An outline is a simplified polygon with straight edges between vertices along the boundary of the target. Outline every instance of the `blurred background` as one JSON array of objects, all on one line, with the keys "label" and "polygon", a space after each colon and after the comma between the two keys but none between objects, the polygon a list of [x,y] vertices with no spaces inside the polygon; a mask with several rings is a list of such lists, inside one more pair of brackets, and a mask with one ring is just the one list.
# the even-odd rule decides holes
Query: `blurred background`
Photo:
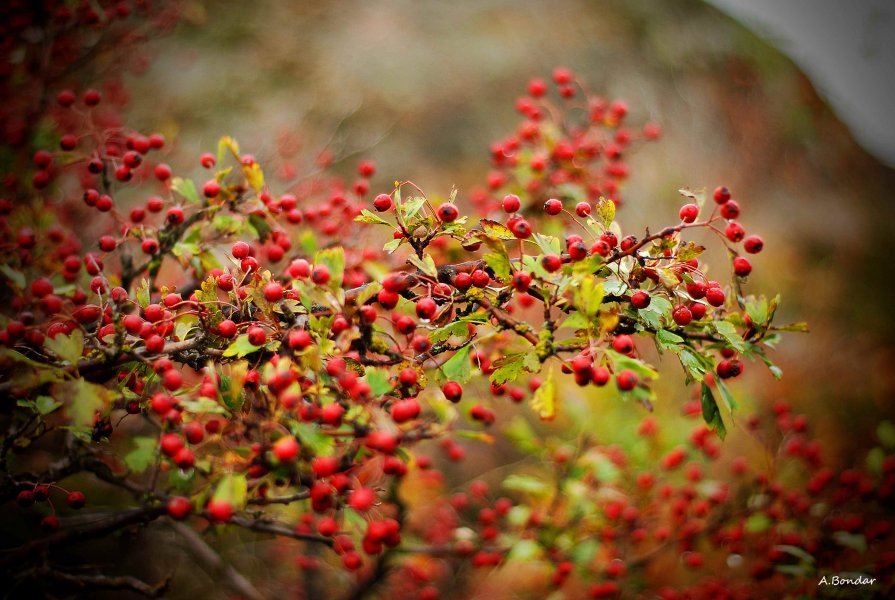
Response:
[{"label": "blurred background", "polygon": [[[461,205],[486,179],[489,143],[510,133],[519,119],[512,106],[532,76],[547,77],[556,65],[571,68],[594,91],[629,102],[631,124],[656,121],[664,128],[661,141],[641,148],[630,160],[632,173],[619,219],[628,234],[674,222],[681,202],[677,189],[728,186],[743,208],[742,223],[765,238],[765,250],[755,258],[747,292],[782,293],[780,322],[808,321],[811,333],[787,335],[773,357],[785,373],[780,383],[756,363],[732,386],[741,406],[737,421],[782,399],[809,416],[829,462],[840,467],[861,463],[879,422],[892,417],[895,386],[895,318],[893,314],[895,227],[893,127],[893,9],[888,3],[730,0],[649,2],[641,0],[490,0],[446,2],[412,0],[319,2],[258,0],[250,3],[225,0],[186,4],[186,18],[175,32],[151,43],[146,72],[128,77],[130,122],[137,128],[161,131],[176,144],[171,164],[196,164],[200,152],[213,151],[219,135],[230,134],[260,160],[280,164],[283,181],[314,169],[313,158],[325,147],[344,159],[335,166],[350,177],[360,157],[376,160],[378,191],[389,191],[395,179],[411,179],[429,193],[445,196],[456,184]],[[583,419],[610,443],[632,439],[643,410],[611,396],[583,397],[577,389],[566,390],[559,420],[545,426],[526,416],[543,436],[563,436],[564,428]],[[511,446],[470,444],[465,465],[446,467],[449,488],[481,475],[499,484],[499,466],[517,459]],[[667,363],[656,409],[671,429],[688,395],[680,370]],[[760,455],[753,440],[738,425],[727,439],[733,454]],[[231,561],[263,561],[256,548],[229,545]]]}]

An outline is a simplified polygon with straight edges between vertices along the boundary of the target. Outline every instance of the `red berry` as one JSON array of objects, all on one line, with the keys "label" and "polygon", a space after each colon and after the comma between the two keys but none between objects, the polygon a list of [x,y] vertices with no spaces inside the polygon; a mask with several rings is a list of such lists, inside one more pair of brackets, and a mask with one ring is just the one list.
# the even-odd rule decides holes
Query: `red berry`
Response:
[{"label": "red berry", "polygon": [[166,508],[169,516],[176,520],[181,520],[186,518],[192,511],[192,505],[189,499],[181,496],[174,496],[169,498]]},{"label": "red berry", "polygon": [[443,222],[449,223],[454,221],[459,217],[459,212],[454,204],[449,202],[445,202],[438,207],[437,212],[438,218]]},{"label": "red berry", "polygon": [[634,342],[630,335],[624,334],[619,334],[613,340],[613,349],[622,354],[628,354],[634,350]]},{"label": "red berry", "polygon": [[591,213],[591,207],[589,203],[585,201],[583,201],[576,204],[575,211],[578,216],[583,218],[589,216]]},{"label": "red berry", "polygon": [[328,268],[324,265],[316,265],[311,274],[311,281],[317,285],[326,285],[330,280],[331,276]]},{"label": "red berry", "polygon": [[727,187],[719,186],[714,190],[713,197],[714,201],[718,204],[723,204],[729,201],[731,197],[731,194]]},{"label": "red berry", "polygon": [[208,514],[212,521],[219,523],[224,523],[230,520],[234,514],[235,510],[231,503],[224,500],[211,499],[208,503],[206,509]]},{"label": "red berry", "polygon": [[378,195],[374,198],[373,203],[375,209],[380,212],[384,212],[390,210],[393,206],[393,202],[391,196],[383,193]]},{"label": "red berry", "polygon": [[264,288],[264,299],[271,303],[280,301],[283,297],[283,288],[281,284],[277,282],[270,282]]},{"label": "red berry", "polygon": [[718,287],[712,287],[707,290],[705,296],[707,301],[711,306],[718,307],[724,304],[725,299],[725,295],[722,289]]},{"label": "red berry", "polygon": [[733,265],[734,271],[737,276],[744,277],[749,275],[752,271],[752,267],[750,263],[746,258],[742,257],[736,257],[733,261]]},{"label": "red berry", "polygon": [[248,336],[248,340],[252,345],[257,346],[261,346],[265,344],[267,340],[267,336],[265,331],[262,327],[258,326],[251,326],[247,331]]},{"label": "red berry", "polygon": [[753,235],[746,238],[743,243],[744,244],[744,248],[747,253],[756,254],[760,252],[763,248],[763,242],[762,238],[756,235]]},{"label": "red berry", "polygon": [[203,194],[208,198],[213,198],[219,195],[221,191],[221,187],[219,183],[215,180],[209,180],[204,184],[203,189]]},{"label": "red berry", "polygon": [[687,204],[682,206],[679,213],[679,216],[682,221],[686,223],[693,223],[697,219],[699,212],[699,207],[695,204]]},{"label": "red berry", "polygon": [[690,309],[685,306],[681,305],[674,309],[672,316],[676,324],[683,327],[689,324],[693,320],[693,315]]},{"label": "red berry", "polygon": [[295,460],[299,454],[300,448],[296,438],[290,435],[287,435],[276,441],[273,446],[273,452],[277,459],[282,462],[291,462]]},{"label": "red berry", "polygon": [[231,253],[234,258],[241,260],[246,258],[250,255],[251,247],[247,243],[242,241],[238,241],[233,244],[231,248]]},{"label": "red berry", "polygon": [[730,220],[738,217],[740,213],[740,208],[738,203],[734,200],[730,200],[721,206],[720,212],[723,218]]},{"label": "red berry", "polygon": [[87,89],[83,95],[83,100],[84,104],[91,107],[98,105],[101,101],[102,97],[100,92],[94,89]]},{"label": "red berry", "polygon": [[627,369],[618,373],[616,377],[616,382],[619,389],[623,391],[629,391],[634,389],[638,383],[638,376],[632,371]]},{"label": "red berry", "polygon": [[543,208],[546,214],[553,216],[557,215],[562,212],[563,208],[563,204],[559,199],[551,198],[546,201]]},{"label": "red berry", "polygon": [[435,315],[437,308],[435,301],[430,296],[418,299],[415,306],[416,313],[419,318],[428,321]]},{"label": "red berry", "polygon": [[554,254],[548,254],[543,256],[541,260],[541,264],[546,271],[551,273],[559,270],[562,266],[562,261],[560,257]]},{"label": "red berry", "polygon": [[646,292],[641,290],[634,293],[631,297],[631,302],[632,306],[638,309],[643,309],[649,306],[651,300],[651,296]]},{"label": "red berry", "polygon": [[181,225],[184,221],[184,212],[182,208],[177,206],[169,208],[166,217],[167,222],[171,225]]},{"label": "red berry", "polygon": [[745,231],[739,223],[733,221],[728,224],[725,230],[725,234],[728,239],[735,243],[741,241],[745,235]]},{"label": "red berry", "polygon": [[518,211],[521,207],[521,203],[520,199],[517,195],[513,194],[507,194],[503,199],[502,205],[505,212],[510,213],[514,213]]},{"label": "red berry", "polygon": [[310,335],[307,331],[300,329],[296,330],[292,330],[288,335],[287,342],[290,348],[297,350],[302,350],[311,345],[313,341]]},{"label": "red berry", "polygon": [[231,338],[235,336],[237,331],[237,327],[236,323],[229,319],[225,319],[218,324],[218,334],[225,338]]},{"label": "red berry", "polygon": [[450,402],[456,403],[461,400],[463,391],[461,384],[455,381],[447,381],[442,388],[442,390],[445,396]]},{"label": "red berry", "polygon": [[532,234],[532,229],[530,224],[524,219],[520,218],[513,222],[510,228],[514,236],[518,239],[528,239]]},{"label": "red berry", "polygon": [[200,162],[201,166],[207,169],[210,169],[214,167],[216,163],[216,160],[214,155],[210,153],[204,153],[200,158]]}]

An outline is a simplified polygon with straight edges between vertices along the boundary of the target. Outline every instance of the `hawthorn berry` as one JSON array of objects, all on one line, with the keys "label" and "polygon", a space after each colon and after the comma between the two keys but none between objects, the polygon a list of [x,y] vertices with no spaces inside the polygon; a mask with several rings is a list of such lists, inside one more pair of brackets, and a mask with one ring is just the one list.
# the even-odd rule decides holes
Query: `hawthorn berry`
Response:
[{"label": "hawthorn berry", "polygon": [[612,342],[613,348],[616,352],[623,354],[630,354],[634,349],[634,342],[630,335],[623,334],[615,336]]},{"label": "hawthorn berry", "polygon": [[639,309],[643,309],[649,306],[651,302],[651,296],[645,291],[640,290],[632,294],[630,301],[633,307]]},{"label": "hawthorn berry", "polygon": [[283,296],[283,288],[281,284],[277,282],[272,282],[265,285],[263,292],[265,300],[272,303],[282,300]]},{"label": "hawthorn berry", "polygon": [[249,343],[255,346],[261,346],[265,344],[267,340],[267,335],[265,331],[262,327],[258,326],[250,326],[247,331],[248,339]]},{"label": "hawthorn berry", "polygon": [[192,505],[189,499],[181,496],[174,496],[169,498],[166,507],[167,514],[173,519],[178,520],[184,520],[192,511]]},{"label": "hawthorn berry", "polygon": [[379,212],[384,212],[392,209],[393,203],[391,196],[383,193],[376,196],[373,201],[374,208]]},{"label": "hawthorn berry", "polygon": [[550,273],[558,271],[562,266],[562,262],[561,258],[557,255],[553,254],[547,254],[542,257],[541,262],[542,265],[545,270]]},{"label": "hawthorn berry", "polygon": [[762,238],[756,235],[752,235],[745,238],[743,242],[744,246],[744,250],[748,253],[755,254],[759,253],[763,248],[764,244]]},{"label": "hawthorn berry", "polygon": [[714,201],[718,204],[723,204],[727,202],[731,199],[731,194],[728,188],[723,186],[720,186],[715,189],[713,193],[713,197]]},{"label": "hawthorn berry", "polygon": [[736,257],[733,261],[733,265],[734,271],[737,276],[743,277],[747,276],[751,273],[752,269],[751,263],[747,259],[743,257]]},{"label": "hawthorn berry", "polygon": [[731,241],[736,243],[742,240],[745,235],[745,231],[741,225],[735,221],[731,221],[727,226],[725,230],[725,236]]},{"label": "hawthorn berry", "polygon": [[685,223],[691,223],[695,222],[697,218],[699,213],[699,207],[695,204],[686,204],[681,207],[679,214],[680,219]]},{"label": "hawthorn berry", "polygon": [[300,449],[298,442],[293,436],[287,435],[276,441],[273,446],[273,452],[277,459],[282,462],[293,462],[298,456]]},{"label": "hawthorn berry", "polygon": [[206,511],[213,522],[220,523],[226,523],[233,517],[235,510],[232,504],[226,500],[216,499],[211,499],[206,506]]},{"label": "hawthorn berry", "polygon": [[682,305],[677,307],[676,307],[672,313],[672,317],[676,324],[682,327],[690,324],[693,319],[693,314],[690,309]]},{"label": "hawthorn berry", "polygon": [[221,191],[221,187],[219,183],[215,180],[209,180],[204,184],[203,189],[203,193],[205,197],[210,198],[214,198],[218,196]]},{"label": "hawthorn berry", "polygon": [[721,205],[720,211],[721,215],[724,219],[730,220],[734,219],[738,217],[740,213],[740,209],[739,205],[736,201],[731,199],[727,202]]},{"label": "hawthorn berry", "polygon": [[524,219],[520,218],[513,222],[509,229],[517,239],[528,239],[532,234],[532,229],[530,224]]},{"label": "hawthorn berry", "polygon": [[521,207],[521,203],[520,199],[517,195],[513,194],[507,194],[503,199],[502,204],[504,211],[508,213],[514,213],[518,211]]},{"label": "hawthorn berry", "polygon": [[634,389],[638,383],[638,377],[632,370],[624,369],[616,375],[616,384],[621,391],[629,391]]},{"label": "hawthorn berry", "polygon": [[311,274],[311,281],[317,285],[325,285],[329,283],[331,276],[329,269],[324,265],[316,265]]},{"label": "hawthorn berry", "polygon": [[463,391],[461,384],[455,381],[448,381],[442,386],[442,391],[447,399],[455,404],[460,401],[462,397]]},{"label": "hawthorn berry", "polygon": [[706,299],[709,304],[714,307],[719,307],[724,304],[725,298],[725,293],[721,288],[717,287],[714,287],[707,289],[705,296]]},{"label": "hawthorn berry", "polygon": [[552,198],[547,200],[544,204],[543,209],[546,214],[553,216],[557,215],[562,212],[563,208],[563,204],[561,200],[554,198]]},{"label": "hawthorn berry", "polygon": [[237,332],[237,326],[235,322],[229,319],[226,319],[221,321],[218,325],[218,334],[225,338],[231,338],[235,336]]},{"label": "hawthorn berry", "polygon": [[429,297],[424,297],[416,301],[415,310],[418,317],[426,321],[430,321],[435,314],[437,309],[437,305],[433,299]]},{"label": "hawthorn berry", "polygon": [[437,212],[437,216],[442,222],[449,223],[455,221],[459,216],[459,211],[453,203],[445,202],[438,207]]},{"label": "hawthorn berry", "polygon": [[585,201],[583,201],[576,204],[575,211],[578,216],[584,218],[591,214],[591,207],[589,203]]}]

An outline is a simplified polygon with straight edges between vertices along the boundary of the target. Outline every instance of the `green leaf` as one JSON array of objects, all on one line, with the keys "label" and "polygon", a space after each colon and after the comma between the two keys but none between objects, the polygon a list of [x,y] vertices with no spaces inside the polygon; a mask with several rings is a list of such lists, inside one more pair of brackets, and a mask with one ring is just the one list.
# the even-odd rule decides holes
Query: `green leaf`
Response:
[{"label": "green leaf", "polygon": [[190,202],[197,205],[201,205],[201,201],[199,197],[195,186],[192,180],[179,177],[174,177],[171,181],[171,189]]},{"label": "green leaf", "polygon": [[541,445],[534,431],[528,421],[520,415],[516,415],[504,429],[503,434],[516,448],[525,453],[529,454],[533,454],[540,451]]},{"label": "green leaf", "polygon": [[13,269],[5,264],[0,264],[0,271],[11,281],[12,281],[19,290],[24,290],[26,285],[25,275],[22,273]]},{"label": "green leaf", "polygon": [[495,221],[487,219],[481,219],[480,224],[482,228],[482,235],[486,238],[494,241],[507,240],[515,240],[515,235],[504,225]]},{"label": "green leaf", "polygon": [[489,380],[496,385],[500,385],[513,380],[517,379],[523,370],[525,353],[516,353],[514,354],[506,355],[495,361],[493,365],[495,368],[491,374]]},{"label": "green leaf", "polygon": [[45,347],[59,357],[73,365],[77,364],[82,355],[84,347],[84,337],[81,329],[74,329],[70,335],[59,334],[52,338],[47,338],[44,343]]},{"label": "green leaf", "polygon": [[568,318],[563,321],[559,328],[568,328],[577,330],[582,329],[586,329],[589,323],[582,313],[578,312],[573,312]]},{"label": "green leaf", "polygon": [[34,402],[34,408],[42,415],[50,414],[62,406],[62,403],[56,401],[49,396],[41,395],[36,398]]},{"label": "green leaf", "polygon": [[150,302],[149,281],[144,277],[135,292],[135,296],[140,307],[144,309],[148,306]]},{"label": "green leaf", "polygon": [[726,437],[726,427],[721,416],[713,394],[709,386],[704,381],[701,385],[701,392],[700,396],[703,416],[704,420],[710,429],[714,429],[722,440]]},{"label": "green leaf", "polygon": [[317,252],[314,258],[314,265],[324,265],[328,268],[331,278],[329,282],[329,287],[334,290],[340,288],[342,284],[345,266],[345,256],[343,246],[336,246],[336,247],[324,249]]},{"label": "green leaf", "polygon": [[535,392],[531,401],[531,407],[538,415],[541,420],[549,421],[554,419],[556,415],[556,385],[552,369],[548,374],[547,378]]},{"label": "green leaf", "polygon": [[532,539],[520,539],[511,547],[507,556],[507,560],[514,560],[527,563],[536,560],[543,555],[543,548],[538,542]]},{"label": "green leaf", "polygon": [[247,481],[245,475],[241,474],[230,473],[225,475],[219,482],[213,496],[214,500],[227,502],[237,510],[243,509],[246,505],[247,491]]},{"label": "green leaf", "polygon": [[754,534],[758,534],[763,532],[770,528],[772,524],[772,522],[766,514],[762,513],[755,513],[747,518],[744,525],[744,528],[747,533]]},{"label": "green leaf", "polygon": [[541,250],[543,254],[548,254],[561,255],[561,244],[559,238],[535,232],[532,237],[535,242]]},{"label": "green leaf", "polygon": [[636,373],[639,377],[649,379],[654,379],[659,376],[655,369],[640,360],[623,355],[611,349],[607,349],[606,353],[612,360],[616,368],[616,372],[626,369],[629,369]]},{"label": "green leaf", "polygon": [[698,206],[701,210],[705,202],[705,192],[703,188],[695,192],[685,188],[683,188],[678,190],[678,193],[690,200]]},{"label": "green leaf", "polygon": [[180,400],[180,405],[186,412],[194,414],[204,414],[209,413],[224,414],[228,413],[226,409],[213,399],[205,397],[200,397],[196,400]]},{"label": "green leaf", "polygon": [[273,230],[264,216],[253,213],[250,213],[248,217],[249,226],[254,230],[259,241],[265,242]]},{"label": "green leaf", "polygon": [[219,139],[217,147],[217,163],[222,163],[225,157],[227,151],[228,149],[236,160],[239,161],[239,145],[231,136],[224,136]]},{"label": "green leaf", "polygon": [[234,356],[240,358],[258,351],[261,347],[253,345],[250,341],[247,334],[241,334],[223,352],[223,357],[230,357]]},{"label": "green leaf", "polygon": [[423,259],[421,259],[415,255],[410,255],[407,260],[420,271],[430,277],[435,278],[437,277],[438,273],[434,260],[428,253],[424,253]]},{"label": "green leaf", "polygon": [[678,261],[686,261],[698,257],[707,249],[703,245],[698,245],[691,241],[687,242],[682,242],[678,250],[677,257]]},{"label": "green leaf", "polygon": [[383,250],[390,254],[394,253],[404,240],[403,241],[403,237],[398,239],[393,239],[387,242],[383,246]]},{"label": "green leaf", "polygon": [[726,340],[735,351],[740,352],[746,351],[745,345],[743,340],[733,324],[727,321],[715,321],[713,324],[716,332]]},{"label": "green leaf", "polygon": [[112,392],[101,385],[92,384],[82,379],[77,379],[70,381],[58,383],[52,387],[53,397],[58,401],[64,402],[67,406],[66,410],[73,426],[79,428],[92,428],[95,420],[96,413],[102,411],[111,401]]},{"label": "green leaf", "polygon": [[410,199],[400,204],[400,208],[403,219],[405,223],[414,217],[418,213],[425,203],[425,197],[411,197]]},{"label": "green leaf", "polygon": [[392,390],[394,386],[389,381],[389,375],[386,370],[373,367],[366,367],[365,379],[371,389],[371,396],[380,396]]},{"label": "green leaf", "polygon": [[586,275],[579,280],[578,285],[575,289],[573,297],[575,304],[579,311],[592,321],[598,314],[604,296],[602,284],[597,276],[593,275]]},{"label": "green leaf", "polygon": [[511,267],[509,259],[505,249],[501,246],[498,251],[485,254],[483,257],[486,265],[493,271],[497,278],[503,281],[509,281],[511,278]]},{"label": "green leaf", "polygon": [[442,342],[447,340],[453,336],[463,337],[463,338],[467,337],[468,331],[468,322],[464,321],[456,321],[435,330],[429,334],[429,340],[433,343]]},{"label": "green leaf", "polygon": [[600,197],[596,207],[596,214],[603,227],[608,229],[614,220],[616,212],[616,204],[610,199]]},{"label": "green leaf", "polygon": [[656,339],[662,349],[668,349],[672,346],[684,343],[684,338],[674,333],[664,329],[659,329],[656,333]]},{"label": "green leaf", "polygon": [[621,475],[621,470],[609,457],[602,454],[591,454],[591,466],[594,477],[601,483],[610,484],[618,480]]},{"label": "green leaf", "polygon": [[157,441],[154,437],[139,436],[133,438],[136,448],[125,455],[124,459],[127,466],[132,473],[142,473],[154,462],[157,452]]},{"label": "green leaf", "polygon": [[867,544],[865,536],[862,534],[854,534],[843,531],[835,531],[832,536],[835,541],[842,546],[854,550],[860,554],[864,554],[867,549]]},{"label": "green leaf", "polygon": [[354,221],[357,222],[372,224],[379,224],[390,225],[387,221],[376,215],[367,209],[362,209],[361,214],[355,217]]},{"label": "green leaf", "polygon": [[895,448],[895,426],[892,422],[885,420],[878,425],[876,433],[878,438],[882,445],[888,448]]},{"label": "green leaf", "polygon": [[550,492],[551,486],[546,482],[536,477],[518,474],[511,474],[502,481],[502,487],[510,491],[526,493],[536,496],[544,496]]},{"label": "green leaf", "polygon": [[443,364],[438,377],[441,382],[452,380],[461,383],[467,383],[470,379],[472,375],[472,365],[470,362],[470,357],[472,349],[471,345],[467,345],[459,350]]},{"label": "green leaf", "polygon": [[326,435],[318,428],[312,424],[296,421],[292,426],[292,432],[299,441],[302,446],[308,447],[315,456],[333,456],[335,449],[335,439],[331,436]]},{"label": "green leaf", "polygon": [[715,381],[722,399],[729,413],[732,413],[736,409],[738,405],[726,385],[721,379],[716,377]]}]

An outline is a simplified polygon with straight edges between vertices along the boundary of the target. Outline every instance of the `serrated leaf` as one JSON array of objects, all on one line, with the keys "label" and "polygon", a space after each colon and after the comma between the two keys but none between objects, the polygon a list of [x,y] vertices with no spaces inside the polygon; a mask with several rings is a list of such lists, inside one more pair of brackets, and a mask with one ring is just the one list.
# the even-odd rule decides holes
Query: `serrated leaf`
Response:
[{"label": "serrated leaf", "polygon": [[490,382],[496,385],[500,385],[513,380],[517,379],[523,370],[525,353],[516,353],[501,357],[493,363],[494,369],[489,378]]},{"label": "serrated leaf", "polygon": [[443,342],[454,336],[463,337],[467,337],[468,331],[468,323],[465,321],[456,321],[432,331],[429,335],[429,339],[432,343]]},{"label": "serrated leaf", "polygon": [[124,457],[125,462],[130,471],[137,474],[145,471],[155,461],[157,452],[157,441],[154,437],[138,436],[133,438],[136,448],[127,453]]},{"label": "serrated leaf", "polygon": [[612,360],[616,368],[616,372],[626,369],[633,370],[639,377],[649,379],[655,379],[658,375],[657,371],[642,361],[619,353],[611,349],[606,349],[606,353]]},{"label": "serrated leaf", "polygon": [[171,189],[178,194],[190,202],[197,205],[201,205],[201,201],[199,197],[194,183],[192,180],[179,177],[174,177],[171,181]]},{"label": "serrated leaf", "polygon": [[217,162],[222,164],[226,153],[229,149],[235,160],[239,161],[239,145],[231,136],[224,136],[219,139],[217,150]]},{"label": "serrated leaf", "polygon": [[261,347],[253,345],[250,341],[247,334],[241,334],[224,350],[223,355],[225,357],[234,357],[241,358],[258,351]]},{"label": "serrated leaf", "polygon": [[602,197],[601,196],[596,206],[596,214],[600,222],[604,228],[609,228],[609,227],[615,219],[616,209],[615,203],[610,199]]},{"label": "serrated leaf", "polygon": [[538,415],[541,420],[549,421],[554,419],[556,415],[556,386],[553,371],[551,370],[546,378],[535,392],[531,401],[531,407]]},{"label": "serrated leaf", "polygon": [[691,241],[684,243],[682,241],[677,254],[677,259],[680,261],[686,261],[698,257],[707,249],[703,245],[698,245]]},{"label": "serrated leaf", "polygon": [[326,435],[318,428],[312,424],[297,421],[292,424],[292,432],[299,441],[301,445],[308,448],[316,456],[332,456],[335,451],[335,440],[332,436]]},{"label": "serrated leaf", "polygon": [[366,370],[365,379],[371,389],[371,396],[380,396],[392,390],[393,386],[389,381],[389,375],[387,371],[382,369],[371,367],[367,367]]},{"label": "serrated leaf", "polygon": [[731,347],[738,352],[743,352],[745,349],[745,343],[733,324],[727,321],[714,321],[713,324],[715,331],[727,341]]},{"label": "serrated leaf", "polygon": [[703,419],[710,429],[714,429],[718,435],[723,440],[726,436],[726,427],[721,416],[713,394],[709,386],[704,381],[701,385],[701,392],[700,397]]},{"label": "serrated leaf", "polygon": [[219,481],[213,496],[214,500],[228,502],[234,509],[239,510],[243,509],[246,505],[247,493],[247,483],[246,476],[242,474],[228,473]]},{"label": "serrated leaf", "polygon": [[532,238],[541,250],[543,254],[548,254],[561,255],[561,244],[559,238],[552,236],[542,234],[537,232],[532,235]]},{"label": "serrated leaf", "polygon": [[403,242],[403,238],[399,238],[397,239],[393,239],[387,242],[383,246],[383,250],[390,254],[394,253],[401,244]]},{"label": "serrated leaf", "polygon": [[400,208],[401,214],[405,223],[414,217],[421,209],[425,203],[425,197],[412,197],[408,200],[399,204]]},{"label": "serrated leaf", "polygon": [[213,399],[204,396],[194,400],[180,400],[179,404],[186,412],[194,414],[205,414],[209,413],[218,414],[227,414],[226,409]]},{"label": "serrated leaf", "polygon": [[144,277],[135,292],[135,296],[140,307],[144,309],[148,306],[150,302],[149,281]]},{"label": "serrated leaf", "polygon": [[658,329],[656,333],[656,339],[662,349],[669,349],[670,347],[684,342],[684,338],[674,333],[664,329]]},{"label": "serrated leaf", "polygon": [[511,267],[509,259],[504,248],[501,246],[499,250],[494,252],[488,253],[483,256],[484,263],[493,271],[497,278],[505,282],[510,280],[511,276]]},{"label": "serrated leaf", "polygon": [[73,365],[77,364],[82,355],[84,347],[84,337],[81,329],[75,329],[69,335],[59,334],[52,338],[47,338],[44,343],[44,346],[60,358]]},{"label": "serrated leaf", "polygon": [[485,219],[481,219],[480,224],[482,228],[482,235],[486,238],[495,241],[516,239],[514,234],[504,225],[496,221]]},{"label": "serrated leaf", "polygon": [[423,259],[421,259],[415,255],[411,255],[408,257],[408,261],[419,270],[430,277],[435,278],[437,277],[438,273],[434,260],[429,254],[425,253]]},{"label": "serrated leaf", "polygon": [[378,224],[391,225],[386,221],[378,216],[367,209],[363,209],[360,214],[354,218],[354,222],[358,222],[372,224]]},{"label": "serrated leaf", "polygon": [[52,396],[57,400],[66,404],[66,411],[73,426],[77,428],[92,428],[94,423],[96,414],[101,413],[111,401],[112,394],[110,390],[100,385],[90,383],[83,379],[78,379],[55,384],[52,389]]},{"label": "serrated leaf", "polygon": [[467,345],[454,353],[442,366],[438,374],[438,378],[440,382],[452,380],[461,383],[467,383],[470,379],[472,375],[472,365],[470,362],[471,346]]}]

